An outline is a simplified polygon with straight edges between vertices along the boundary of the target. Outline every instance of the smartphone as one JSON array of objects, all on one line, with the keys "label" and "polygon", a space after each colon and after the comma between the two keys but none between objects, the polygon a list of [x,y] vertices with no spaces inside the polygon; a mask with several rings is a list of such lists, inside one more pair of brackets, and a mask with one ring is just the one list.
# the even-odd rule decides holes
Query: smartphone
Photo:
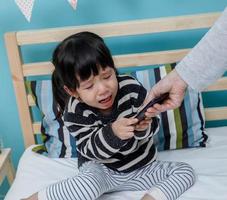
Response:
[{"label": "smartphone", "polygon": [[157,103],[161,104],[164,100],[168,98],[169,94],[170,93],[165,93],[160,96],[153,99],[137,113],[135,117],[136,118],[140,121],[144,119],[145,117],[145,113],[148,108],[153,106],[153,105]]}]

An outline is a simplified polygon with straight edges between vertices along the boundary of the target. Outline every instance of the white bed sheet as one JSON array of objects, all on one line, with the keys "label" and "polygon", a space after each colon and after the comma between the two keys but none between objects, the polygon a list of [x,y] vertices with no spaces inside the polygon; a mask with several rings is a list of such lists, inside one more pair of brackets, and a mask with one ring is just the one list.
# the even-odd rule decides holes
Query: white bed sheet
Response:
[{"label": "white bed sheet", "polygon": [[[184,193],[179,199],[182,200],[227,200],[227,127],[222,127],[218,128],[211,128],[207,130],[209,137],[207,148],[197,148],[178,150],[165,151],[159,153],[158,159],[162,160],[179,161],[187,162],[195,169],[197,176],[197,180],[194,186]],[[33,153],[31,147],[26,150],[21,158],[19,163],[15,180],[4,200],[18,200],[28,196],[49,185],[60,180],[77,175],[77,159],[52,159]],[[146,191],[137,191],[129,192],[125,192],[118,192],[104,195],[98,199],[101,200],[139,200]]]}]

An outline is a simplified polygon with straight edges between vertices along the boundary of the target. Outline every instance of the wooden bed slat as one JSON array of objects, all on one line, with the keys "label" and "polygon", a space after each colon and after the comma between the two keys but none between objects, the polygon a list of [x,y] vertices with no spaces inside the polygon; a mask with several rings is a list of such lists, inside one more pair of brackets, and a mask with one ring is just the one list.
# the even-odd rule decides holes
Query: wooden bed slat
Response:
[{"label": "wooden bed slat", "polygon": [[39,62],[35,63],[31,63],[25,64],[22,65],[24,77],[33,76],[49,75],[53,73],[54,68],[51,62]]},{"label": "wooden bed slat", "polygon": [[19,111],[19,115],[21,123],[21,125],[23,130],[25,146],[27,147],[35,143],[35,142],[33,134],[32,121],[29,109],[26,92],[22,70],[22,64],[20,55],[20,51],[17,45],[16,37],[15,33],[9,33],[5,34],[5,39],[7,50],[12,77],[17,103]]},{"label": "wooden bed slat", "polygon": [[219,79],[218,78],[217,82],[216,82],[208,87],[208,88],[203,91],[214,91],[227,90],[227,77],[223,77]]},{"label": "wooden bed slat", "polygon": [[162,32],[173,31],[186,30],[203,28],[207,28],[211,26],[217,19],[221,14],[216,12],[214,13],[209,13],[193,15],[189,15],[173,17],[167,17],[151,19],[138,20],[134,20],[126,22],[122,22],[108,23],[78,26],[72,27],[56,28],[40,30],[30,31],[25,31],[17,32],[17,39],[18,45],[35,44],[57,42],[61,41],[68,36],[77,32],[84,31],[90,31],[98,34],[103,37],[107,37],[120,36],[141,34]]},{"label": "wooden bed slat", "polygon": [[[176,62],[180,60],[188,53],[190,49],[182,49],[180,50],[176,50],[164,51],[154,52],[142,53],[132,54],[113,56],[114,61],[117,68],[136,66],[157,65],[167,63],[171,63]],[[23,67],[23,73],[25,77],[28,76],[46,75],[50,75],[54,69],[52,63],[50,62],[41,62],[37,63],[32,63],[24,64]]]},{"label": "wooden bed slat", "polygon": [[139,66],[154,65],[158,65],[168,63],[172,63],[180,61],[190,50],[188,49],[183,49],[179,50],[175,50],[163,51],[144,53],[132,54],[116,56],[113,57],[114,59],[115,64],[117,67],[118,68],[134,66]]},{"label": "wooden bed slat", "polygon": [[206,108],[205,111],[205,117],[206,121],[219,120],[227,120],[227,107],[216,107],[212,108]]}]

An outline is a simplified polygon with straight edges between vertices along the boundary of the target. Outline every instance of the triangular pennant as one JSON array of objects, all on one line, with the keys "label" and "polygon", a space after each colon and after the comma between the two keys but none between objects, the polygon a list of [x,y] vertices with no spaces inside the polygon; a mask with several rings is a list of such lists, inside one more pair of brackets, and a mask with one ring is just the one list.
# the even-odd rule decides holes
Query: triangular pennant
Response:
[{"label": "triangular pennant", "polygon": [[75,10],[77,6],[77,0],[68,0],[68,1],[73,8]]},{"label": "triangular pennant", "polygon": [[30,22],[31,17],[32,13],[32,11],[34,3],[35,0],[15,0],[16,3],[23,14],[28,21]]}]

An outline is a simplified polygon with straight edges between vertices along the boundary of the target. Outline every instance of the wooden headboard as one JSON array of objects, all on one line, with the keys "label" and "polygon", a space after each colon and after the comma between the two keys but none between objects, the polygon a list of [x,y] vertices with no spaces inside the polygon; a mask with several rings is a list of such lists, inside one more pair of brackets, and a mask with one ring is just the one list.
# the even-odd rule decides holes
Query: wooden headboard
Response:
[{"label": "wooden headboard", "polygon": [[[105,38],[107,37],[124,36],[152,33],[157,33],[173,31],[207,28],[211,27],[218,17],[219,17],[220,13],[209,13],[205,14],[191,15],[184,16],[150,19],[130,21],[115,23],[108,23],[59,28],[38,30],[26,31],[10,32],[5,34],[5,40],[12,77],[19,113],[24,139],[26,147],[27,147],[35,143],[34,134],[40,133],[41,122],[37,122],[33,123],[30,111],[30,107],[35,105],[34,100],[30,96],[26,94],[25,82],[25,78],[31,76],[44,75],[48,75],[52,73],[53,67],[50,61],[34,63],[28,63],[24,64],[22,55],[20,51],[23,45],[34,44],[44,44],[54,42],[59,42],[68,36],[77,32],[84,31],[90,31],[96,33]],[[138,66],[155,65],[177,62],[183,58],[189,51],[189,49],[178,49],[180,50],[175,50],[129,54],[114,56],[114,60],[117,67],[120,68],[131,66],[140,67]],[[209,108],[205,109],[206,120],[216,120],[227,119],[227,107],[218,107],[216,108]],[[227,90],[227,77],[223,77],[207,89],[208,91]]]}]

